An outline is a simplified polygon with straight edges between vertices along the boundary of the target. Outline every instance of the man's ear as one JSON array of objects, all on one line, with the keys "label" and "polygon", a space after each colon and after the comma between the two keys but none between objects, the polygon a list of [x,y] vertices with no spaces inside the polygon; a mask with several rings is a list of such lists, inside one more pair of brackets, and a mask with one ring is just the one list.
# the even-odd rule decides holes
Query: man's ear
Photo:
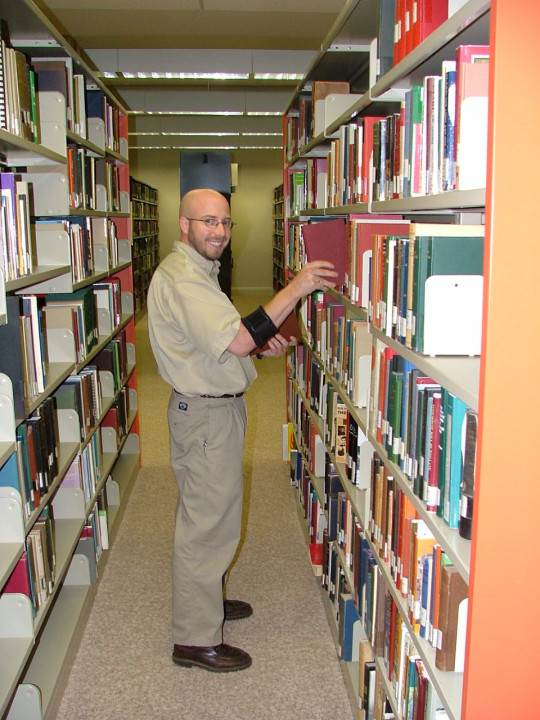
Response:
[{"label": "man's ear", "polygon": [[179,221],[180,228],[182,233],[188,235],[189,223],[188,219],[184,216],[180,216]]}]

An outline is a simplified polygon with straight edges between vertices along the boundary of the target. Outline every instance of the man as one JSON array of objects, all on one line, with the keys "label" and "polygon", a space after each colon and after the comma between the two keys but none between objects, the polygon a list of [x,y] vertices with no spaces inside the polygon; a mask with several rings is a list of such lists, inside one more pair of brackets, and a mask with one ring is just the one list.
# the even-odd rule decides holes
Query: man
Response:
[{"label": "man", "polygon": [[268,348],[262,355],[276,357],[284,352],[292,340],[279,335],[278,328],[301,297],[317,289],[329,289],[336,274],[330,262],[318,261],[307,264],[286,287],[267,303],[243,319],[218,285],[219,259],[230,240],[233,224],[227,199],[215,190],[199,189],[185,194],[180,207],[180,237],[154,274],[148,296],[149,336],[160,374],[173,388],[168,409],[171,463],[179,489],[173,556],[173,662],[185,666],[195,665],[218,673],[248,668],[252,660],[247,652],[223,643],[223,621],[248,617],[253,611],[248,603],[237,600],[224,600],[222,583],[240,540],[242,505],[242,455],[247,418],[244,394],[257,375],[249,353],[268,341]]}]

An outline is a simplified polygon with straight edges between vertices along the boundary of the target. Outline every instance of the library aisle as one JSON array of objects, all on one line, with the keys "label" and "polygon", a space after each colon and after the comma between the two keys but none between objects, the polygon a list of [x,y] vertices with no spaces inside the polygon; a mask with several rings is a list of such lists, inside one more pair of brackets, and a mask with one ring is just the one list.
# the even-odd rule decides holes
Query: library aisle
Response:
[{"label": "library aisle", "polygon": [[[193,668],[184,670],[171,662],[170,607],[170,559],[177,492],[170,468],[166,416],[169,388],[157,375],[147,336],[146,315],[137,324],[137,363],[141,433],[142,466],[105,568],[57,715],[57,720],[117,720],[122,717],[137,720],[288,720],[299,716],[308,720],[350,720],[353,716],[316,578],[313,574],[297,512],[297,504],[288,479],[288,467],[281,459],[281,425],[285,417],[285,372],[283,359],[257,361],[259,377],[247,395],[249,421],[244,459],[245,513],[242,547],[229,583],[228,596],[250,601],[255,609],[253,617],[225,625],[224,641],[247,650],[253,657],[253,666],[246,671],[220,675]],[[239,312],[248,312],[268,298],[234,296]]]}]

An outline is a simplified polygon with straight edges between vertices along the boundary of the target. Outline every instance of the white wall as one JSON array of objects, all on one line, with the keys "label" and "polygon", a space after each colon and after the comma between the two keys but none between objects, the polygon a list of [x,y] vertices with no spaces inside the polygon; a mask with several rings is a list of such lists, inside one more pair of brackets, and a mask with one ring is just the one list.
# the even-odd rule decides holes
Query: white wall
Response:
[{"label": "white wall", "polygon": [[[248,151],[244,150],[231,153],[231,161],[239,164],[237,188],[231,199],[231,215],[238,225],[233,229],[232,242],[233,268],[232,287],[247,292],[266,292],[272,290],[272,224],[273,188],[282,183],[282,154],[280,150]],[[156,188],[159,194],[159,221],[161,258],[169,252],[173,241],[178,235],[178,216],[180,192],[179,181],[179,168],[180,152],[175,150],[130,151],[130,172],[135,178]]]}]

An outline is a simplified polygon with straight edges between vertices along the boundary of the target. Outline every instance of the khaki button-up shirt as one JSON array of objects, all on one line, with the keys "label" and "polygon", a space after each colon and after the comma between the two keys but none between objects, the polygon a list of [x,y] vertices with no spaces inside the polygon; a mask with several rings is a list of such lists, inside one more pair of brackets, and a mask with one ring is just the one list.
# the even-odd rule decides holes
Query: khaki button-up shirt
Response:
[{"label": "khaki button-up shirt", "polygon": [[220,265],[218,261],[207,260],[187,244],[176,240],[171,252],[160,264],[153,276],[148,295],[148,320],[150,341],[161,377],[180,393],[187,395],[218,395],[239,393],[247,390],[257,375],[251,357],[239,357],[226,350],[239,330],[241,317],[226,295],[220,290],[217,278]]}]

